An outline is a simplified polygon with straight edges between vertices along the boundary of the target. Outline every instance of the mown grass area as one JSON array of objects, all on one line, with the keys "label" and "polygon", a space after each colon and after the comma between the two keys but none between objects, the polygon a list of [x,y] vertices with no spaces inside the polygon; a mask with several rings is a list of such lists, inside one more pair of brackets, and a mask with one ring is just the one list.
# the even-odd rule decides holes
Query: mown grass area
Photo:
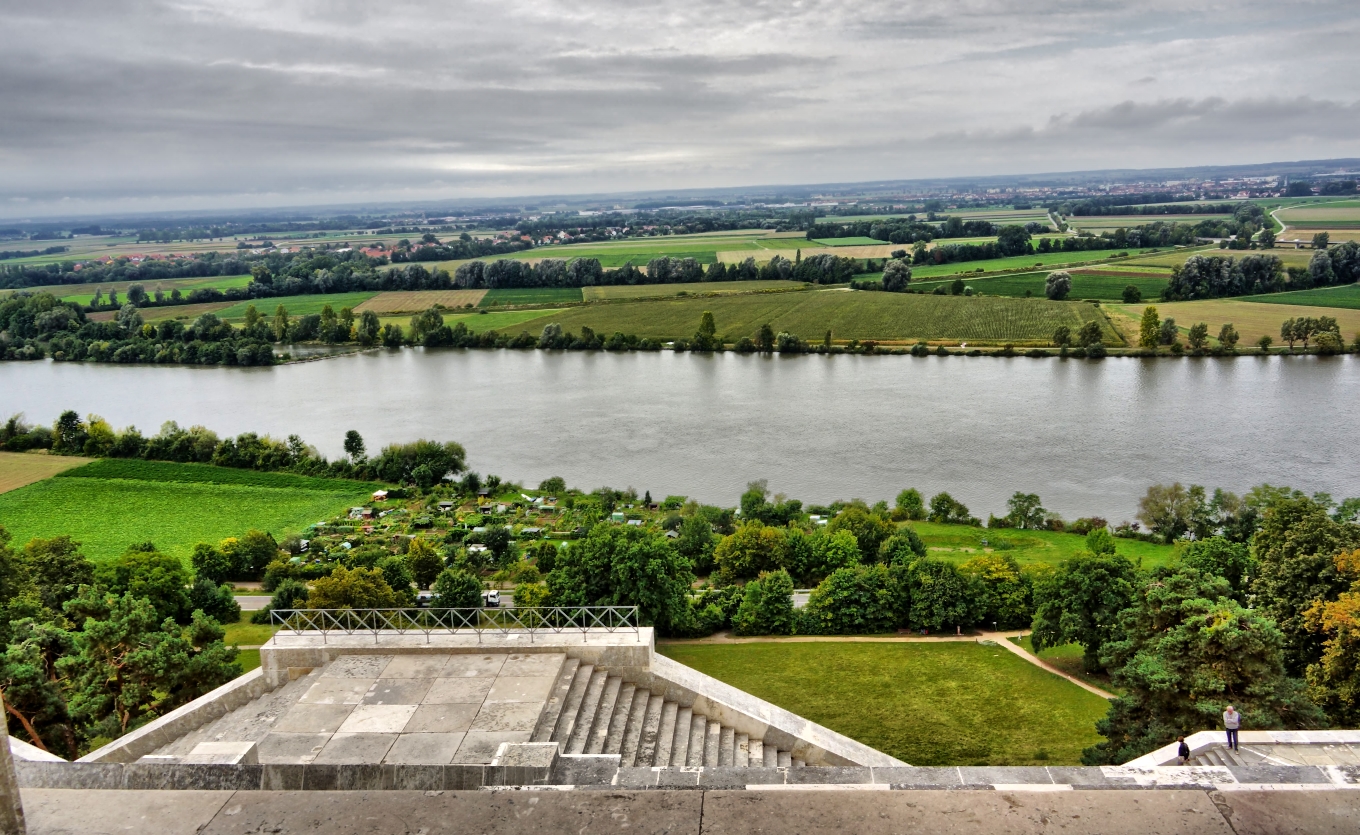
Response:
[{"label": "mown grass area", "polygon": [[[990,554],[1011,557],[1021,565],[1044,563],[1055,566],[1085,550],[1085,537],[1077,534],[1011,529],[990,529],[960,525],[950,525],[927,522],[910,522],[910,526],[920,535],[927,546],[930,557],[960,564],[974,558]],[[1173,546],[1120,538],[1116,540],[1116,551],[1145,568],[1167,565],[1172,559],[1175,551]]]},{"label": "mown grass area", "polygon": [[854,246],[870,246],[887,244],[889,242],[864,236],[854,236],[850,237],[817,239],[812,239],[809,243],[827,247]]},{"label": "mown grass area", "polygon": [[582,293],[587,301],[624,299],[657,298],[690,295],[739,293],[773,289],[780,290],[793,290],[804,289],[810,286],[803,283],[783,280],[754,280],[750,281],[735,281],[688,283],[637,285],[600,286],[582,288]]},{"label": "mown grass area", "polygon": [[0,494],[52,477],[64,471],[86,464],[91,459],[31,453],[0,452]]},{"label": "mown grass area", "polygon": [[[1107,674],[1086,672],[1083,665],[1084,649],[1080,644],[1067,644],[1061,646],[1048,648],[1036,655],[1042,660],[1065,673],[1094,686],[1116,694],[1121,694],[1123,689],[1115,687]],[[1035,655],[1030,635],[1025,635],[1009,640]]]},{"label": "mown grass area", "polygon": [[250,621],[253,612],[243,611],[238,622],[231,624],[224,624],[226,635],[224,640],[227,645],[256,646],[266,643],[279,628],[271,624],[255,624]]},{"label": "mown grass area", "polygon": [[[307,526],[369,499],[371,486],[360,482],[335,480],[332,489],[286,489],[243,483],[120,478],[62,477],[48,479],[0,495],[0,519],[19,544],[37,536],[45,538],[66,534],[83,544],[83,552],[97,563],[119,556],[130,544],[151,541],[162,551],[188,560],[195,543],[216,541],[253,529],[265,530],[278,537],[300,532]],[[243,472],[222,468],[222,478],[230,479]]]},{"label": "mown grass area", "polygon": [[1330,307],[1348,309],[1360,309],[1360,284],[1351,284],[1342,286],[1242,297],[1242,301],[1271,304],[1300,305],[1316,307]]},{"label": "mown grass area", "polygon": [[[1145,299],[1156,298],[1167,285],[1168,277],[1159,275],[1127,276],[1072,273],[1072,286],[1069,299],[1098,299],[1104,301],[1121,301],[1125,286],[1137,286]],[[991,295],[1021,298],[1028,297],[1044,298],[1049,271],[996,276],[988,278],[964,279],[964,286],[973,288],[975,292]],[[917,289],[931,290],[938,286],[948,287],[954,279],[922,281]]]},{"label": "mown grass area", "polygon": [[965,642],[911,643],[802,642],[729,644],[661,644],[656,649],[666,656],[916,766],[983,765],[1079,765],[1081,750],[1099,741],[1093,725],[1109,709],[1107,701],[1033,665],[1000,647]]},{"label": "mown grass area", "polygon": [[580,288],[558,288],[541,287],[537,288],[498,288],[488,290],[478,303],[478,307],[485,308],[508,305],[549,304],[563,304],[578,303],[582,301],[582,292]]},{"label": "mown grass area", "polygon": [[[998,343],[1049,342],[1055,329],[1062,324],[1076,330],[1087,320],[1105,321],[1098,308],[1090,304],[1055,302],[1039,299],[979,298],[834,290],[808,292],[737,295],[716,298],[663,300],[578,307],[524,323],[531,332],[552,321],[574,332],[587,325],[599,333],[620,332],[659,339],[690,338],[697,330],[704,310],[713,312],[719,335],[732,342],[744,336],[755,336],[762,324],[815,341],[831,330],[835,339],[980,341]],[[1110,339],[1118,339],[1107,323]]]},{"label": "mown grass area", "polygon": [[1220,255],[1239,259],[1249,255],[1271,255],[1279,257],[1285,266],[1305,267],[1312,254],[1312,250],[1296,250],[1292,248],[1275,248],[1267,250],[1222,250],[1215,246],[1170,250],[1165,250],[1160,253],[1135,257],[1122,262],[1124,266],[1131,268],[1147,266],[1156,266],[1173,267],[1181,265],[1192,255],[1203,255],[1207,256]]},{"label": "mown grass area", "polygon": [[253,650],[239,650],[236,661],[241,667],[243,673],[249,672],[261,666],[260,652],[257,648]]},{"label": "mown grass area", "polygon": [[[337,479],[322,478],[279,472],[267,472],[194,463],[180,463],[134,459],[100,459],[59,474],[62,478],[95,478],[163,482],[241,485],[276,489],[334,491],[338,489],[362,489],[371,491],[383,487],[380,483]],[[81,462],[89,459],[73,459]]]}]

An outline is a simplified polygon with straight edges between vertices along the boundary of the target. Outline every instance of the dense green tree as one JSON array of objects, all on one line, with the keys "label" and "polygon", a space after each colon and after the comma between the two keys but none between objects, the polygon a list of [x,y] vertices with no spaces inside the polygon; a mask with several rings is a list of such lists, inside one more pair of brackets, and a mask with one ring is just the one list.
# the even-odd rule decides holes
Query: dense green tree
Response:
[{"label": "dense green tree", "polygon": [[1169,542],[1176,540],[1191,529],[1194,516],[1199,509],[1200,502],[1194,492],[1197,488],[1201,497],[1204,490],[1193,486],[1189,491],[1178,482],[1171,485],[1153,485],[1139,502],[1139,518],[1152,532],[1161,536],[1164,541]]},{"label": "dense green tree", "polygon": [[912,271],[910,265],[903,259],[891,259],[885,263],[883,270],[882,286],[885,291],[894,292],[901,292],[907,289],[912,277]]},{"label": "dense green tree", "polygon": [[952,563],[928,559],[919,559],[908,566],[907,577],[910,599],[910,614],[909,625],[914,629],[923,629],[937,632],[946,628],[970,625],[973,621],[972,611],[973,603],[969,582]]},{"label": "dense green tree", "polygon": [[1121,555],[1078,554],[1062,563],[1053,574],[1036,583],[1033,592],[1035,611],[1031,639],[1035,651],[1071,643],[1080,643],[1084,650],[1083,664],[1088,671],[1099,671],[1102,646],[1107,642],[1120,637],[1119,614],[1134,601],[1136,573],[1133,563]]},{"label": "dense green tree", "polygon": [[1122,301],[1126,304],[1134,304],[1141,303],[1143,299],[1142,292],[1136,285],[1127,285],[1122,292]]},{"label": "dense green tree", "polygon": [[1337,571],[1351,581],[1351,590],[1340,594],[1335,601],[1317,600],[1305,615],[1307,626],[1324,639],[1322,654],[1317,662],[1310,665],[1307,669],[1310,696],[1327,714],[1335,726],[1350,728],[1360,725],[1360,549],[1339,554],[1334,560]]},{"label": "dense green tree", "polygon": [[172,619],[183,624],[189,623],[193,612],[188,593],[189,575],[179,558],[156,551],[151,543],[132,546],[114,561],[98,567],[96,571],[96,584],[118,595],[128,595],[148,601],[155,611],[157,621]]},{"label": "dense green tree", "polygon": [[1204,575],[1221,577],[1229,583],[1231,597],[1245,606],[1251,576],[1255,573],[1256,561],[1246,543],[1231,541],[1219,535],[1187,544],[1178,556],[1179,565],[1199,572]]},{"label": "dense green tree", "polygon": [[1233,704],[1243,716],[1244,727],[1255,729],[1317,727],[1325,720],[1320,710],[1307,699],[1302,682],[1288,677],[1283,664],[1282,637],[1270,620],[1244,608],[1231,598],[1228,581],[1190,569],[1175,571],[1163,569],[1139,584],[1134,601],[1120,616],[1122,636],[1105,643],[1100,657],[1123,693],[1112,702],[1108,715],[1096,724],[1105,741],[1085,751],[1082,758],[1089,764],[1123,763],[1190,733],[1216,727],[1225,705]]},{"label": "dense green tree", "polygon": [[[446,476],[463,471],[466,453],[462,446],[454,442],[441,443],[422,439],[408,444],[396,444],[385,447],[376,459],[369,461],[375,475],[385,481],[401,483],[415,482],[424,489],[441,481]],[[423,474],[418,480],[417,471],[423,468]]]},{"label": "dense green tree", "polygon": [[808,553],[802,569],[805,578],[815,581],[819,581],[839,569],[857,565],[863,560],[863,555],[853,534],[849,530],[830,531],[826,528],[822,528],[807,537]]},{"label": "dense green tree", "polygon": [[1360,525],[1336,522],[1328,515],[1326,507],[1306,497],[1277,493],[1264,504],[1260,524],[1253,541],[1258,567],[1251,589],[1263,614],[1274,619],[1284,637],[1285,664],[1292,674],[1301,675],[1309,665],[1317,663],[1322,655],[1324,636],[1308,626],[1306,614],[1316,601],[1332,601],[1349,588],[1350,581],[1336,569],[1335,556],[1360,546]]},{"label": "dense green tree", "polygon": [[926,556],[927,548],[920,536],[910,526],[904,526],[896,530],[880,547],[879,556],[880,561],[890,565],[908,565],[915,560]]},{"label": "dense green tree", "polygon": [[318,609],[358,609],[391,608],[397,605],[397,596],[384,577],[384,572],[377,568],[368,569],[360,568],[349,569],[339,565],[330,575],[314,580],[307,599],[307,608]]},{"label": "dense green tree", "polygon": [[1111,555],[1116,553],[1116,543],[1114,538],[1107,528],[1099,527],[1091,530],[1085,538],[1085,546],[1088,551],[1097,555]]},{"label": "dense green tree", "polygon": [[[433,597],[432,606],[439,608],[475,608],[482,605],[482,584],[473,574],[465,569],[451,567],[443,569],[437,576],[432,585]],[[521,599],[517,593],[515,600],[517,606],[527,606],[532,604]]]},{"label": "dense green tree", "polygon": [[843,567],[833,572],[814,589],[801,618],[802,628],[815,634],[862,634],[890,632],[897,628],[907,607],[904,584],[894,583],[888,568],[883,565]]},{"label": "dense green tree", "polygon": [[703,517],[697,514],[685,517],[678,528],[675,546],[679,554],[689,560],[696,574],[705,575],[711,572],[715,566],[713,555],[717,538],[714,534],[710,523]]},{"label": "dense green tree", "polygon": [[1065,271],[1054,271],[1047,276],[1045,290],[1046,297],[1052,300],[1065,300],[1071,291],[1071,274]]},{"label": "dense green tree", "polygon": [[968,583],[968,602],[975,619],[986,625],[1004,629],[1028,627],[1033,619],[1031,583],[1011,556],[991,554],[971,559],[959,566],[959,572]]},{"label": "dense green tree", "polygon": [[555,568],[545,579],[555,606],[638,606],[643,623],[654,625],[665,635],[683,625],[689,612],[687,594],[693,578],[688,561],[679,555],[665,538],[644,528],[597,524],[592,527],[584,539],[574,541],[559,555]]},{"label": "dense green tree", "polygon": [[729,581],[752,578],[764,572],[776,570],[784,566],[784,554],[786,547],[786,537],[783,529],[768,526],[755,520],[745,522],[732,534],[722,538],[713,551],[713,561],[722,576]]},{"label": "dense green tree", "polygon": [[1240,335],[1231,323],[1226,323],[1221,326],[1218,339],[1223,348],[1230,351],[1235,350],[1236,346],[1240,339]]},{"label": "dense green tree", "polygon": [[1207,348],[1208,340],[1208,327],[1206,323],[1201,322],[1192,326],[1189,331],[1187,338],[1188,347],[1193,351],[1202,351]]},{"label": "dense green tree", "polygon": [[227,584],[216,585],[206,577],[198,577],[189,588],[189,606],[191,611],[199,611],[220,623],[235,623],[240,619],[241,609],[235,598],[231,586]]},{"label": "dense green tree", "polygon": [[780,570],[764,574],[746,584],[741,603],[733,619],[734,630],[740,635],[782,635],[791,633],[796,622],[792,599],[794,584],[787,572]]},{"label": "dense green tree", "polygon": [[399,606],[408,605],[412,602],[412,588],[415,584],[415,578],[405,555],[390,555],[379,559],[377,567],[382,574],[385,581],[395,594],[395,605]]},{"label": "dense green tree", "polygon": [[0,687],[11,734],[40,748],[68,759],[75,759],[82,753],[67,703],[64,682],[56,667],[57,661],[73,651],[74,639],[71,633],[57,623],[31,618],[25,618],[15,622],[0,658]]},{"label": "dense green tree", "polygon": [[1078,331],[1076,338],[1078,345],[1089,349],[1094,346],[1103,345],[1103,333],[1099,322],[1093,319],[1084,323]]},{"label": "dense green tree", "polygon": [[218,547],[208,543],[197,543],[194,547],[191,557],[191,563],[196,577],[206,579],[213,583],[220,583],[237,576],[232,560],[226,555]]},{"label": "dense green tree", "polygon": [[1016,492],[1008,501],[1008,510],[1007,519],[1013,527],[1021,529],[1042,529],[1046,527],[1046,521],[1047,511],[1042,507],[1040,498],[1038,494],[1027,494]]},{"label": "dense green tree", "polygon": [[929,521],[940,523],[961,524],[969,524],[976,521],[970,516],[967,506],[956,500],[947,492],[941,492],[932,497],[930,501]]},{"label": "dense green tree", "polygon": [[895,509],[900,517],[907,520],[916,521],[924,520],[926,516],[926,510],[922,494],[916,488],[908,488],[898,494],[895,501]]},{"label": "dense green tree", "polygon": [[1072,341],[1072,337],[1070,328],[1064,324],[1055,329],[1051,342],[1056,347],[1065,347],[1070,345]]},{"label": "dense green tree", "polygon": [[48,539],[36,538],[29,541],[16,556],[33,585],[44,607],[54,612],[60,612],[65,602],[75,597],[81,586],[90,584],[94,581],[95,565],[80,553],[80,544],[63,535]]},{"label": "dense green tree", "polygon": [[240,537],[227,538],[220,543],[218,548],[231,565],[232,577],[239,579],[256,579],[261,577],[270,562],[278,558],[280,549],[272,534],[252,528]]},{"label": "dense green tree", "polygon": [[416,585],[422,589],[428,589],[444,568],[444,559],[435,547],[428,540],[417,538],[411,541],[405,558],[410,572]]},{"label": "dense green tree", "polygon": [[866,557],[873,560],[879,552],[880,546],[896,531],[896,527],[881,515],[859,505],[851,505],[832,518],[827,526],[828,533],[834,534],[840,531],[847,531],[854,536],[862,559]]},{"label": "dense green tree", "polygon": [[366,458],[366,451],[364,441],[360,433],[356,430],[348,430],[345,435],[343,447],[345,453],[353,463],[358,464],[362,463]]},{"label": "dense green tree", "polygon": [[1143,311],[1140,322],[1139,339],[1139,347],[1146,349],[1154,349],[1162,342],[1160,329],[1161,324],[1156,307],[1148,306]]}]

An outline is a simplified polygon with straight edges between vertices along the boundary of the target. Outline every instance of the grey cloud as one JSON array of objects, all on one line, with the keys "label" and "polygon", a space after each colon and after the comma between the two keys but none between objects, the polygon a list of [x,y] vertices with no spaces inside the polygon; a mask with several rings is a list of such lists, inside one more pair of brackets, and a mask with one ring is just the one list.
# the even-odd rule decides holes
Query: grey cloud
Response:
[{"label": "grey cloud", "polygon": [[1262,159],[1262,155],[1356,156],[1360,59],[1352,45],[1359,29],[1351,3],[1327,0],[1294,5],[1282,16],[1278,2],[1244,0],[1225,9],[1210,3],[1062,0],[1023,10],[1001,0],[738,2],[699,0],[685,4],[615,0],[402,0],[385,4],[307,0],[55,0],[0,12],[0,214],[138,203],[143,208],[531,193],[889,178]]}]

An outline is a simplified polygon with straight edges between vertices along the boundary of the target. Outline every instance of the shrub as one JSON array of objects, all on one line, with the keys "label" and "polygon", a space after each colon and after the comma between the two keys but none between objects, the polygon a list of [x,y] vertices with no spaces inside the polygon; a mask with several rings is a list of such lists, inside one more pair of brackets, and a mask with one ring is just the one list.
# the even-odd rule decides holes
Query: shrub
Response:
[{"label": "shrub", "polygon": [[781,570],[764,574],[746,585],[741,603],[733,619],[733,626],[738,635],[790,634],[794,625],[794,612],[792,598],[794,587],[792,580],[787,572]]},{"label": "shrub", "polygon": [[441,555],[429,541],[419,538],[412,539],[405,558],[408,568],[418,587],[422,589],[428,589],[441,572],[444,566],[444,561]]},{"label": "shrub", "polygon": [[397,604],[397,597],[381,570],[360,568],[348,569],[340,565],[329,576],[317,579],[307,597],[307,607],[317,609],[349,609],[391,608]]},{"label": "shrub", "polygon": [[811,593],[800,628],[819,634],[861,634],[893,631],[901,621],[901,612],[906,611],[904,589],[897,583],[890,582],[890,572],[885,566],[878,565],[841,568],[832,573]]},{"label": "shrub", "polygon": [[[482,584],[470,571],[458,568],[446,568],[438,576],[433,584],[433,598],[432,605],[439,608],[473,608],[480,607],[482,603]],[[516,599],[517,605],[522,605],[517,594]]]}]

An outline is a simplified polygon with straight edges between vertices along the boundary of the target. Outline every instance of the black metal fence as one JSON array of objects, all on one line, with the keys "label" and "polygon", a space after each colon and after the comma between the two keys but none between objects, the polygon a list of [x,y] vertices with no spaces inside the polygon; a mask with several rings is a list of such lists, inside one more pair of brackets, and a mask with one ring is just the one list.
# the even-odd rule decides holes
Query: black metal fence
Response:
[{"label": "black metal fence", "polygon": [[279,626],[279,634],[322,634],[323,640],[330,634],[372,634],[375,639],[384,634],[423,634],[428,642],[431,635],[475,632],[480,643],[483,634],[489,632],[500,634],[528,634],[532,642],[537,635],[580,632],[586,641],[592,632],[616,633],[630,631],[639,636],[640,625],[637,606],[605,606],[598,607],[431,608],[353,609],[281,609],[272,611],[273,622]]}]

